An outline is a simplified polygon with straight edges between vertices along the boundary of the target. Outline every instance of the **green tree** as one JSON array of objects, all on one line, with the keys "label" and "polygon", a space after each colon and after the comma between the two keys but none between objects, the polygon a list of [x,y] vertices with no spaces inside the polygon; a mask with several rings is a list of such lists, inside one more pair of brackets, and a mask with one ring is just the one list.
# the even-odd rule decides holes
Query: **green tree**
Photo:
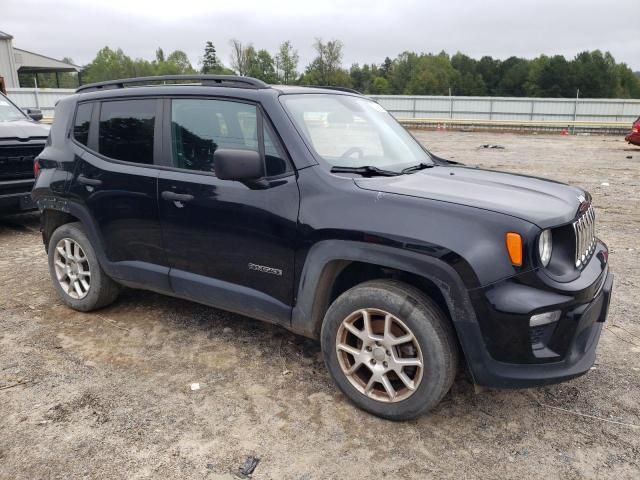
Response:
[{"label": "green tree", "polygon": [[[447,95],[450,87],[456,95],[485,95],[555,97],[574,97],[578,88],[582,97],[604,98],[640,98],[640,75],[631,71],[625,63],[617,63],[610,53],[597,50],[581,52],[570,61],[560,55],[550,56],[542,55],[532,59],[511,57],[503,61],[486,56],[478,60],[458,52],[450,58],[445,52],[431,54],[404,51],[394,59],[386,57],[381,65],[354,63],[348,71],[342,68],[343,46],[339,40],[323,41],[317,38],[315,44],[316,56],[299,79],[297,74],[298,55],[289,41],[282,42],[275,56],[263,49],[258,50],[251,44],[246,45],[232,39],[232,65],[238,74],[254,76],[268,83],[280,82],[285,84],[330,85],[352,87],[364,93]],[[152,61],[140,58],[132,59],[121,50],[104,47],[84,69],[83,76],[85,82],[142,76],[194,73],[193,68],[186,54],[178,49],[165,56],[163,48],[158,48]],[[225,68],[219,60],[212,42],[207,42],[202,63],[202,73],[233,74],[232,70]],[[57,86],[55,74],[39,74],[37,83],[44,88]],[[59,74],[61,87],[75,87],[75,74]],[[33,75],[20,74],[21,86],[33,86]]]},{"label": "green tree", "polygon": [[225,73],[225,69],[223,65],[219,62],[216,51],[215,47],[211,41],[207,41],[205,46],[204,55],[202,59],[202,65],[201,72],[204,74],[220,74]]},{"label": "green tree", "polygon": [[617,93],[618,78],[617,76],[618,72],[615,66],[615,60],[609,52],[603,54],[599,49],[591,52],[586,51],[578,54],[572,63],[572,68],[575,87],[580,89],[581,96],[591,98],[614,97]]},{"label": "green tree", "polygon": [[413,73],[417,71],[420,59],[419,55],[413,52],[404,51],[394,60],[393,71],[393,75],[390,81],[391,85],[391,90],[393,94],[404,94],[408,93],[407,86],[412,77]]},{"label": "green tree", "polygon": [[635,75],[626,64],[623,63],[616,65],[617,73],[619,80],[619,89],[616,95],[617,98],[640,98],[640,72],[636,72]]},{"label": "green tree", "polygon": [[388,81],[390,80],[393,73],[393,61],[387,56],[384,60],[382,64],[379,69],[379,73],[381,77],[382,77]]},{"label": "green tree", "polygon": [[299,59],[297,50],[293,49],[291,42],[287,40],[279,46],[278,52],[275,56],[275,67],[278,81],[286,85],[293,83],[297,80],[297,67]]},{"label": "green tree", "polygon": [[349,74],[353,88],[363,93],[372,93],[371,88],[374,81],[375,76],[373,70],[370,66],[366,64],[361,67],[356,63],[351,66]]},{"label": "green tree", "polygon": [[410,75],[409,80],[405,88],[406,94],[415,95],[447,95],[449,91],[458,81],[459,74],[453,67],[448,56],[443,52],[437,55],[428,54],[418,57],[415,70]]},{"label": "green tree", "polygon": [[267,50],[261,49],[251,55],[251,60],[249,64],[249,75],[270,84],[277,83],[278,79],[275,71],[274,60]]},{"label": "green tree", "polygon": [[476,63],[476,72],[481,76],[486,87],[486,91],[488,95],[496,95],[498,91],[498,87],[500,79],[500,61],[489,56],[484,56]]},{"label": "green tree", "polygon": [[350,86],[351,82],[349,75],[341,69],[341,65],[343,54],[343,43],[339,40],[331,40],[324,43],[321,38],[317,38],[313,46],[317,55],[314,59],[307,67],[302,81],[304,84],[325,85]]},{"label": "green tree", "polygon": [[547,61],[543,63],[542,67],[539,71],[536,79],[537,91],[537,95],[543,97],[570,97],[575,91],[572,85],[572,77],[570,65],[563,56],[557,55],[547,59]]},{"label": "green tree", "polygon": [[156,63],[160,64],[165,62],[165,57],[163,49],[160,46],[156,51],[155,55],[156,59]]},{"label": "green tree", "polygon": [[530,62],[524,59],[515,57],[511,57],[501,63],[499,69],[500,80],[498,82],[496,90],[496,94],[502,96],[526,96],[526,86],[529,76]]},{"label": "green tree", "polygon": [[152,63],[154,70],[154,75],[166,75],[193,74],[195,72],[185,52],[178,50],[171,52],[166,58],[162,48],[158,48],[155,55],[155,59]]},{"label": "green tree", "polygon": [[483,96],[487,95],[487,89],[481,74],[466,72],[468,73],[459,73],[459,74],[454,82],[453,92],[455,95],[470,96]]},{"label": "green tree", "polygon": [[389,82],[386,78],[381,76],[377,76],[373,81],[372,85],[371,85],[369,93],[374,94],[389,94],[390,87]]},{"label": "green tree", "polygon": [[180,50],[175,50],[168,55],[166,60],[166,64],[169,65],[169,69],[177,74],[191,74],[196,73],[186,53]]},{"label": "green tree", "polygon": [[85,83],[90,83],[114,79],[129,78],[133,76],[135,70],[133,61],[130,57],[126,56],[120,48],[113,50],[108,47],[103,47],[97,54],[93,61],[86,66],[83,72],[83,78]]}]

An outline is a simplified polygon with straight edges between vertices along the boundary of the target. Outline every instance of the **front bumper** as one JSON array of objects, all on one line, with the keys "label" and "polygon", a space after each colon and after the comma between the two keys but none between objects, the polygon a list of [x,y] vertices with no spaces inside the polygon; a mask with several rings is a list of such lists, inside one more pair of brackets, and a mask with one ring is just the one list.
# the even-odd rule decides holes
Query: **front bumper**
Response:
[{"label": "front bumper", "polygon": [[23,211],[27,211],[37,209],[37,205],[33,201],[31,197],[31,190],[35,181],[34,179],[21,179],[19,180],[0,181],[0,213],[15,213]]},{"label": "front bumper", "polygon": [[[551,285],[540,280],[542,274],[534,271],[522,277],[514,277],[482,289],[469,292],[477,319],[475,342],[462,341],[474,382],[479,385],[494,388],[523,388],[556,383],[587,373],[595,361],[596,349],[603,324],[607,317],[613,282],[613,274],[609,272],[605,244],[599,243],[597,253],[579,279],[568,283]],[[562,315],[557,322],[541,327],[529,327],[530,315],[559,309]],[[467,326],[470,333],[473,328],[470,321]]]}]

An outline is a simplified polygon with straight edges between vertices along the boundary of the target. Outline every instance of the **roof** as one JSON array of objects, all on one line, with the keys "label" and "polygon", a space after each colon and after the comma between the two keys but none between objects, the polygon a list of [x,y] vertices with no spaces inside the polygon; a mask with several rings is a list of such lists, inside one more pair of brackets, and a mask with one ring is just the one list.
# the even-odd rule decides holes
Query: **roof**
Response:
[{"label": "roof", "polygon": [[64,62],[39,54],[16,48],[14,48],[15,61],[19,71],[23,73],[26,72],[77,72],[81,70],[80,66]]},{"label": "roof", "polygon": [[7,40],[13,39],[13,36],[9,34],[2,31],[0,31],[0,39],[9,39]]}]

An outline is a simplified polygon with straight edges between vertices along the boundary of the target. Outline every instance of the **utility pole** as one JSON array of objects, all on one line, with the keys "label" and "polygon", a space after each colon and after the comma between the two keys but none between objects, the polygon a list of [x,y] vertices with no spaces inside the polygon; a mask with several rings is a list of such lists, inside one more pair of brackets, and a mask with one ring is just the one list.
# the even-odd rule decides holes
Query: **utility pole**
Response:
[{"label": "utility pole", "polygon": [[575,127],[576,127],[575,123],[577,119],[577,110],[579,98],[579,94],[580,92],[578,87],[576,94],[576,99],[574,105],[573,121],[572,130],[572,134],[575,134]]}]

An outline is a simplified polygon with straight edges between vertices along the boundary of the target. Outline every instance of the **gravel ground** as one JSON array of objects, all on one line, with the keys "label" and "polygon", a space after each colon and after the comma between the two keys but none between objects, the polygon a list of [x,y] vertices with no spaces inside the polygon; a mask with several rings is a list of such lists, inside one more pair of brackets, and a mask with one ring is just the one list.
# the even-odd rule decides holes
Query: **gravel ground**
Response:
[{"label": "gravel ground", "polygon": [[[600,236],[609,244],[616,281],[609,319],[599,346],[597,364],[587,375],[562,385],[514,392],[487,391],[476,395],[465,374],[460,374],[449,394],[431,414],[406,423],[390,423],[357,410],[334,387],[322,363],[318,344],[279,328],[217,310],[147,292],[127,290],[115,305],[93,314],[76,313],[60,304],[50,283],[36,215],[0,218],[0,465],[1,479],[85,478],[167,478],[234,479],[247,456],[260,457],[253,479],[428,478],[640,478],[640,322],[639,316],[640,148],[629,148],[620,138],[418,131],[417,136],[437,154],[473,165],[553,178],[586,187],[594,196]],[[483,144],[503,144],[504,150],[478,148]],[[191,383],[200,383],[200,390],[191,390]]]}]

